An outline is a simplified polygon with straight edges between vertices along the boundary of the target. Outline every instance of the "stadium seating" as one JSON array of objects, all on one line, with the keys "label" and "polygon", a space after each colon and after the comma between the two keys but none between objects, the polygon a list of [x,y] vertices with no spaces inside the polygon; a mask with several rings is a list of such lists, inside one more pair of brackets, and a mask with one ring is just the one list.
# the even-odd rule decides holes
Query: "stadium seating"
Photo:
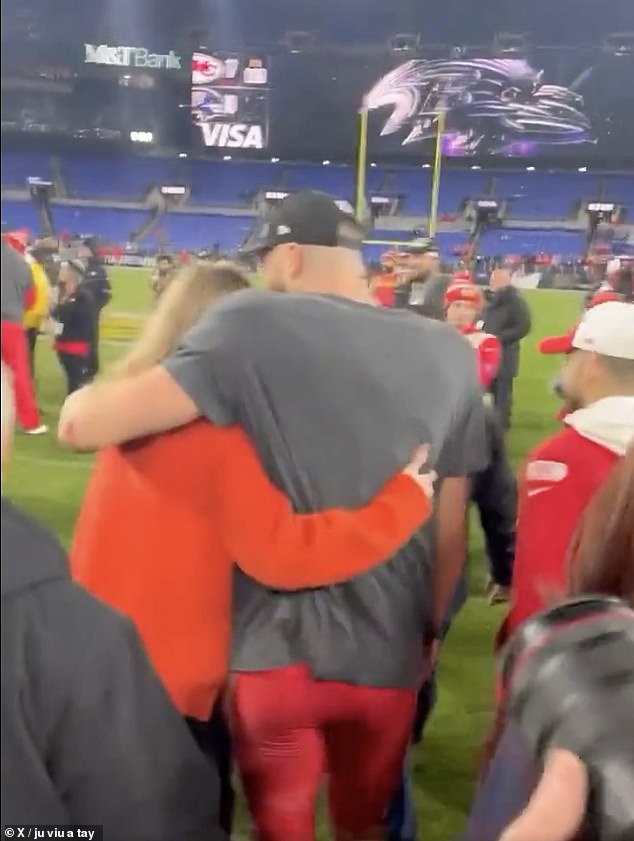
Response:
[{"label": "stadium seating", "polygon": [[181,184],[187,182],[188,173],[183,165],[185,162],[177,158],[90,156],[79,155],[70,157],[65,155],[61,160],[62,170],[69,196],[74,198],[119,199],[137,202],[142,201],[149,189],[158,184]]},{"label": "stadium seating", "polygon": [[5,200],[2,202],[1,215],[2,225],[3,229],[14,229],[25,228],[31,231],[40,231],[40,219],[35,205],[30,201],[17,201]]},{"label": "stadium seating", "polygon": [[[58,232],[66,231],[73,234],[86,235],[96,234],[110,242],[124,244],[129,241],[131,236],[147,219],[147,212],[142,211],[54,204],[52,210],[54,225]],[[3,201],[2,206],[2,224],[12,228],[20,228],[25,227],[36,233],[40,231],[40,219],[35,205],[30,201]]]},{"label": "stadium seating", "polygon": [[[247,206],[258,189],[296,190],[310,188],[324,190],[340,198],[352,199],[355,191],[355,169],[351,166],[208,160],[171,157],[95,155],[61,156],[62,172],[70,197],[140,201],[150,186],[158,184],[185,184],[192,187],[191,204],[201,206]],[[572,215],[588,200],[613,200],[634,208],[634,177],[630,175],[605,175],[594,173],[514,170],[492,173],[481,170],[457,170],[448,167],[442,173],[440,185],[439,213],[456,214],[466,198],[491,194],[508,201],[510,218],[541,219],[563,219]],[[427,168],[399,168],[378,166],[367,169],[366,188],[368,192],[404,196],[403,211],[412,215],[427,214],[431,188],[431,170]],[[6,152],[2,155],[2,184],[6,187],[24,187],[28,176],[51,178],[51,159],[43,154]]]},{"label": "stadium seating", "polygon": [[511,229],[505,228],[486,231],[480,239],[478,250],[478,254],[482,256],[491,256],[507,254],[515,254],[519,255],[544,253],[558,255],[563,258],[579,257],[582,253],[584,248],[585,236],[583,232],[549,229]]},{"label": "stadium seating", "polygon": [[[338,198],[354,200],[356,170],[350,166],[252,161],[223,161],[174,157],[95,155],[82,154],[60,157],[61,171],[70,198],[140,203],[151,186],[163,184],[183,184],[191,187],[190,212],[167,213],[146,241],[150,246],[162,241],[177,249],[201,249],[217,244],[222,251],[234,251],[252,224],[250,217],[199,213],[196,208],[251,208],[254,195],[262,190],[294,191],[307,188],[325,190]],[[457,170],[447,166],[440,179],[439,215],[458,216],[465,199],[491,195],[508,202],[506,219],[545,222],[542,228],[521,230],[507,227],[484,232],[478,250],[485,257],[503,253],[549,253],[569,257],[584,253],[584,233],[547,228],[547,222],[573,219],[589,200],[613,201],[629,208],[630,223],[634,218],[634,176],[630,174],[609,174],[574,172]],[[123,244],[149,219],[147,211],[61,204],[53,202],[55,228],[76,233],[97,233],[112,243]],[[367,169],[366,186],[367,195],[402,196],[401,213],[411,217],[428,215],[432,169],[372,166]],[[49,155],[30,153],[3,152],[2,157],[2,182],[4,189],[25,189],[27,178],[33,176],[52,180],[53,166]],[[39,230],[39,217],[32,202],[5,200],[2,207],[2,223],[7,226]],[[453,260],[468,237],[461,231],[439,232],[438,241],[444,259]],[[372,240],[407,240],[412,235],[409,231],[373,231]],[[615,237],[614,251],[625,253],[632,250],[625,237]],[[376,260],[387,246],[380,244],[366,247],[368,259]]]},{"label": "stadium seating", "polygon": [[626,207],[628,211],[628,219],[630,224],[634,223],[634,175],[608,175],[603,177],[602,182],[603,190],[600,197],[607,201],[613,201]]},{"label": "stadium seating", "polygon": [[188,183],[192,190],[190,203],[198,205],[235,206],[248,206],[257,192],[263,189],[283,188],[282,176],[283,166],[264,162],[230,162],[195,160],[190,162],[188,173]]},{"label": "stadium seating", "polygon": [[3,187],[25,189],[28,177],[35,177],[47,180],[52,180],[50,159],[49,155],[34,153],[24,154],[3,151],[1,158],[1,181]]},{"label": "stadium seating", "polygon": [[594,199],[599,195],[600,183],[599,176],[581,173],[566,173],[528,172],[504,173],[493,177],[495,197],[508,201],[507,217],[531,220],[554,219],[561,220],[574,217],[578,212],[582,202]]},{"label": "stadium seating", "polygon": [[159,227],[152,234],[149,239],[157,239],[175,250],[197,250],[217,245],[222,253],[233,253],[245,238],[254,223],[252,217],[186,213],[168,213],[161,220]]},{"label": "stadium seating", "polygon": [[147,221],[148,216],[147,212],[138,210],[125,210],[99,207],[91,207],[68,205],[54,205],[53,210],[53,218],[57,232],[65,231],[82,236],[87,235],[97,235],[107,241],[123,245],[131,239],[131,235]]}]

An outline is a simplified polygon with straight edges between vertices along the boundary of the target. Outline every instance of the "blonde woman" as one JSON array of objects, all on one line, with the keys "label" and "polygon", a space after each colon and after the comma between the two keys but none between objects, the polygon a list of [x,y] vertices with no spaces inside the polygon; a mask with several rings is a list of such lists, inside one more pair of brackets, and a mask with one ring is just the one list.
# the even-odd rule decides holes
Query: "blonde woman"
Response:
[{"label": "blonde woman", "polygon": [[[395,476],[375,499],[357,511],[332,510],[302,516],[294,514],[289,500],[270,483],[246,434],[238,427],[219,428],[199,419],[185,428],[105,450],[98,455],[76,527],[71,554],[73,576],[96,595],[134,619],[156,668],[180,713],[197,723],[209,720],[226,675],[230,633],[232,561],[267,587],[291,590],[342,582],[388,559],[430,515],[434,475],[418,473],[427,456],[423,446],[402,473]],[[231,263],[196,263],[176,276],[159,300],[138,342],[112,372],[115,377],[135,377],[170,354],[204,311],[222,296],[247,287],[246,278]],[[195,736],[201,727],[192,724]]]}]

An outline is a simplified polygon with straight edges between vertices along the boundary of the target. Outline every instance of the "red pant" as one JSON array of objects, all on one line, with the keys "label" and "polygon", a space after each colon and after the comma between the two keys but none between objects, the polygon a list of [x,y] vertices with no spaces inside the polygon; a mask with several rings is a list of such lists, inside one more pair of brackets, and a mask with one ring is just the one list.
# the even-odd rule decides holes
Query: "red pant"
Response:
[{"label": "red pant", "polygon": [[20,427],[25,430],[33,429],[40,425],[40,417],[36,402],[34,387],[30,369],[28,345],[25,331],[20,324],[3,320],[1,335],[1,353],[2,361],[8,366],[12,373],[16,415]]},{"label": "red pant", "polygon": [[400,777],[410,736],[415,706],[415,692],[401,689],[381,689],[314,680],[305,666],[296,665],[263,672],[234,674],[231,681],[230,706],[235,753],[250,811],[256,826],[258,841],[314,841],[316,801],[324,773],[328,771],[329,803],[332,821],[339,839],[364,839],[381,838],[387,807]]}]

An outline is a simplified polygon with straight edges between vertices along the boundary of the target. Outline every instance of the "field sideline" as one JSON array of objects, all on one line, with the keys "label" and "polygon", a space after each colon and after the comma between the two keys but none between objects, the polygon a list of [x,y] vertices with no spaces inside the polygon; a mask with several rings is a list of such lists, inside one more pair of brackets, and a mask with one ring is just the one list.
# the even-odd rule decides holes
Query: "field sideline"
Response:
[{"label": "field sideline", "polygon": [[[476,526],[472,529],[470,566],[472,597],[454,625],[442,656],[439,684],[439,703],[422,745],[417,751],[414,770],[417,802],[423,841],[450,841],[462,827],[471,794],[477,751],[490,717],[493,666],[491,652],[493,634],[502,616],[502,609],[488,607],[482,593],[484,574],[482,539]],[[39,439],[18,435],[3,493],[50,526],[67,546],[93,458],[88,455],[72,455],[58,447],[54,435],[58,411],[64,392],[63,378],[47,339],[40,339],[36,363],[39,401],[45,419],[52,431]],[[536,292],[525,293],[533,314],[533,333],[524,343],[520,378],[516,385],[514,425],[508,443],[515,464],[539,440],[555,428],[556,398],[549,393],[549,383],[558,368],[558,360],[539,356],[534,347],[541,336],[566,331],[574,322],[580,310],[580,294],[569,292]],[[110,312],[142,315],[150,304],[149,273],[143,270],[117,269],[111,271],[114,291]],[[104,340],[101,357],[107,366],[121,351],[121,344]],[[244,814],[239,821],[244,832]],[[327,837],[323,825],[321,837]]]}]

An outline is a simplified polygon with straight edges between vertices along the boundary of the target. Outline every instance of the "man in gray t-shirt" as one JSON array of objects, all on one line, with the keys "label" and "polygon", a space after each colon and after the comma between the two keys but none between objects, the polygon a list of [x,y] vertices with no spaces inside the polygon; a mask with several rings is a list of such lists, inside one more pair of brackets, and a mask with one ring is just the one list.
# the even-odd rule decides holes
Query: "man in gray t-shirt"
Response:
[{"label": "man in gray t-shirt", "polygon": [[201,414],[218,425],[240,423],[250,435],[269,474],[303,512],[335,506],[355,507],[368,501],[401,466],[420,442],[431,443],[431,464],[442,478],[435,519],[381,567],[339,585],[296,592],[272,591],[236,572],[231,699],[236,750],[251,811],[260,831],[275,839],[311,836],[315,799],[324,767],[328,766],[333,822],[349,838],[366,838],[380,824],[399,775],[410,732],[416,689],[425,670],[424,648],[445,611],[464,560],[467,476],[483,467],[484,439],[482,401],[471,348],[447,326],[407,312],[380,309],[372,305],[359,252],[361,232],[325,195],[308,192],[288,198],[255,232],[247,246],[260,255],[266,283],[290,294],[250,291],[234,294],[210,309],[163,368],[143,376],[127,394],[125,411],[135,420],[112,419],[120,439],[175,426]]}]

